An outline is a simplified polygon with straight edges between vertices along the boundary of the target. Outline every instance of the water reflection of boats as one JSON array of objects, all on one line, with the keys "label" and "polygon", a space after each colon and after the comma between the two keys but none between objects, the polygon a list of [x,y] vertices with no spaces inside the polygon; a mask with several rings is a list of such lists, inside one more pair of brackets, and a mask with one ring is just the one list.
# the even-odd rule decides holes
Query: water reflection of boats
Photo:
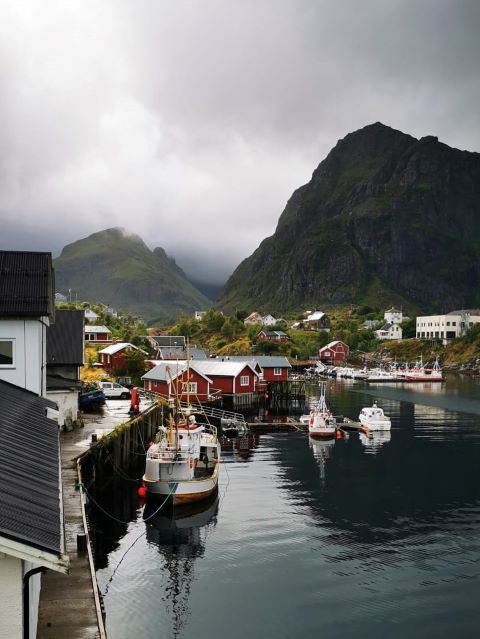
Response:
[{"label": "water reflection of boats", "polygon": [[322,480],[326,480],[326,462],[329,458],[336,441],[334,438],[330,439],[323,439],[313,438],[309,436],[309,446],[312,448],[313,454],[319,465],[320,471],[320,476]]},{"label": "water reflection of boats", "polygon": [[161,508],[159,512],[155,513],[159,503],[148,499],[144,511],[144,518],[147,524],[146,537],[149,544],[156,546],[164,559],[166,581],[162,598],[172,619],[172,631],[168,632],[164,628],[165,636],[177,637],[182,635],[183,630],[190,615],[189,600],[192,583],[194,579],[194,561],[196,557],[202,557],[205,551],[205,541],[208,528],[215,525],[219,502],[218,495],[214,495],[200,502],[173,507]]},{"label": "water reflection of boats", "polygon": [[361,442],[370,452],[375,453],[386,443],[391,441],[391,431],[376,431],[368,434],[363,433],[359,431],[359,438]]},{"label": "water reflection of boats", "polygon": [[219,499],[217,494],[200,502],[172,507],[163,507],[157,513],[159,506],[158,501],[149,499],[146,503],[143,516],[147,523],[147,540],[160,546],[173,545],[179,548],[184,544],[196,549],[203,545],[200,539],[200,528],[213,521],[217,513]]}]

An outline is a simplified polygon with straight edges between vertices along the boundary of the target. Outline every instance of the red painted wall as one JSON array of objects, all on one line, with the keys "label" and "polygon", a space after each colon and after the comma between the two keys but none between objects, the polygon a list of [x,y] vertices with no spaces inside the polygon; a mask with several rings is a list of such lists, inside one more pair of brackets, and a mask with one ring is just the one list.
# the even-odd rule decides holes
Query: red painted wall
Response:
[{"label": "red painted wall", "polygon": [[285,367],[281,367],[281,375],[274,375],[274,367],[264,367],[263,372],[264,380],[267,382],[284,381],[288,381],[288,373],[289,369]]},{"label": "red painted wall", "polygon": [[[189,376],[190,382],[197,382],[197,393],[193,394],[190,394],[190,400],[194,402],[198,399],[201,401],[207,399],[210,391],[209,383],[204,377],[200,376],[197,372],[190,369]],[[168,383],[164,381],[150,380],[144,380],[144,389],[159,393],[164,397],[169,398],[168,391]],[[179,400],[186,401],[188,394],[183,392],[183,382],[186,381],[187,375],[186,371],[173,380],[172,389],[172,396],[176,394],[177,380],[178,379]]]}]

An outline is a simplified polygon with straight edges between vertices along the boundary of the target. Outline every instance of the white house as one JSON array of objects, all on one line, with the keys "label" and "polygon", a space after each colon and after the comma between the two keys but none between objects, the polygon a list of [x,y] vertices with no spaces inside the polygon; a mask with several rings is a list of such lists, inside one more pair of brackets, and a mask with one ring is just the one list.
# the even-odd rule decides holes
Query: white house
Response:
[{"label": "white house", "polygon": [[386,340],[402,340],[402,329],[400,325],[395,323],[386,323],[379,329],[375,331],[375,335],[377,339]]},{"label": "white house", "polygon": [[263,318],[258,312],[254,311],[244,319],[244,324],[247,325],[257,325],[255,324],[262,325],[263,323]]},{"label": "white house", "polygon": [[447,314],[443,315],[420,316],[416,318],[416,335],[417,339],[438,339],[446,343],[450,340],[463,336],[472,325],[480,322],[480,310],[475,309],[471,310],[463,310],[453,311]]},{"label": "white house", "polygon": [[403,314],[402,310],[398,310],[393,307],[385,311],[384,315],[384,319],[386,323],[393,324],[401,324],[403,320]]},{"label": "white house", "polygon": [[35,253],[0,251],[0,272],[2,272],[2,296],[0,300],[0,379],[43,396],[46,394],[46,331],[54,316],[53,270],[50,253]]},{"label": "white house", "polygon": [[319,330],[328,328],[328,321],[327,317],[324,312],[317,310],[312,313],[308,315],[304,322],[305,326],[313,330]]},{"label": "white house", "polygon": [[100,316],[92,310],[88,308],[87,307],[84,311],[84,313],[85,321],[89,323],[92,322],[92,323],[96,322],[99,318]]},{"label": "white house", "polygon": [[263,325],[266,326],[273,326],[277,323],[277,319],[270,314],[267,314],[267,315],[263,317]]}]

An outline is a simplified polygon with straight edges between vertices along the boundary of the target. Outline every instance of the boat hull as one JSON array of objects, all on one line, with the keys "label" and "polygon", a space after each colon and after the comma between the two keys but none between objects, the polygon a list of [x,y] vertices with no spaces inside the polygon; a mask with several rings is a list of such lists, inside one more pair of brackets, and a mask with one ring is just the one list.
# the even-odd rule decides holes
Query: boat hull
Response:
[{"label": "boat hull", "polygon": [[149,495],[156,496],[160,498],[167,498],[167,503],[174,505],[187,504],[196,502],[207,498],[217,490],[218,482],[219,463],[218,461],[212,474],[207,477],[197,478],[190,480],[180,480],[176,481],[172,480],[163,480],[151,481],[143,477],[144,484]]},{"label": "boat hull", "polygon": [[360,419],[360,424],[361,422],[362,427],[370,432],[374,432],[389,431],[391,430],[391,422],[387,421],[383,422],[367,421]]},{"label": "boat hull", "polygon": [[424,375],[418,376],[406,375],[405,379],[409,382],[442,382],[444,377],[436,376]]},{"label": "boat hull", "polygon": [[309,430],[309,435],[310,437],[319,439],[320,438],[331,438],[335,437],[336,433],[336,428],[327,428],[329,429],[315,430],[313,431]]}]

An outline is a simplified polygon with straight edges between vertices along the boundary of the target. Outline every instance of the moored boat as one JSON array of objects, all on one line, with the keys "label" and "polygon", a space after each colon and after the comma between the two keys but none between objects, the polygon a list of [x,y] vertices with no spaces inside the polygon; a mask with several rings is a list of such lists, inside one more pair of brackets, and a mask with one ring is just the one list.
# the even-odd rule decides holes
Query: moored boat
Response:
[{"label": "moored boat", "polygon": [[383,409],[379,407],[375,401],[371,407],[364,407],[359,414],[359,421],[366,431],[389,431],[391,428],[391,419],[385,415]]},{"label": "moored boat", "polygon": [[220,447],[216,428],[209,424],[198,424],[194,415],[177,415],[175,418],[171,417],[169,427],[162,427],[157,434],[156,440],[147,450],[145,472],[143,479],[147,492],[165,499],[174,505],[202,501],[217,490],[220,461]]},{"label": "moored boat", "polygon": [[337,429],[336,420],[327,406],[325,397],[326,389],[326,382],[320,382],[320,396],[318,402],[310,411],[308,426],[308,430],[310,437],[334,437]]},{"label": "moored boat", "polygon": [[431,382],[435,381],[439,382],[443,381],[443,373],[440,367],[437,358],[431,368],[425,367],[421,358],[416,365],[406,373],[405,377],[406,381],[412,382],[415,381],[427,381]]},{"label": "moored boat", "polygon": [[387,370],[380,368],[375,369],[371,369],[367,374],[366,379],[367,382],[394,382],[399,380],[399,376],[393,371]]}]

